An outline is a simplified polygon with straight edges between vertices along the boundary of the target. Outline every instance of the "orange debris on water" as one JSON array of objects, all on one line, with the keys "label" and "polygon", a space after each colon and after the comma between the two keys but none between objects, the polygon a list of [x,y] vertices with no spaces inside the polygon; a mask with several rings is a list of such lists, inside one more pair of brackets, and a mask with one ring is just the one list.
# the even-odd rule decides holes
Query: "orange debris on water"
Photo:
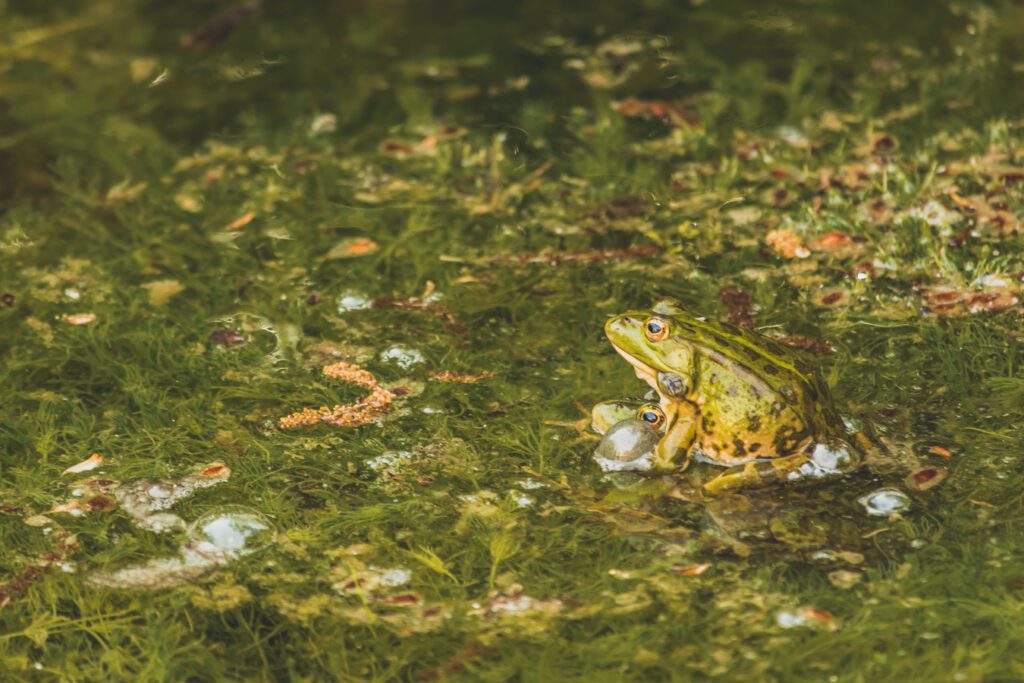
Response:
[{"label": "orange debris on water", "polygon": [[322,371],[326,377],[350,383],[368,390],[370,394],[351,404],[336,405],[331,408],[321,407],[317,409],[307,408],[278,419],[281,428],[287,429],[324,423],[339,427],[356,427],[370,422],[386,413],[390,409],[396,394],[380,386],[378,380],[369,372],[353,364],[340,362],[325,366]]},{"label": "orange debris on water", "polygon": [[472,384],[487,379],[494,377],[495,373],[488,371],[484,371],[478,374],[464,374],[456,373],[450,370],[444,370],[442,371],[433,371],[428,374],[429,379],[443,382]]},{"label": "orange debris on water", "polygon": [[220,462],[214,462],[204,468],[201,472],[202,475],[208,477],[226,477],[230,475],[231,470],[224,464]]},{"label": "orange debris on water", "polygon": [[810,254],[810,250],[804,245],[802,240],[796,232],[791,229],[776,229],[768,233],[765,237],[765,241],[770,248],[778,254],[786,258],[807,258]]},{"label": "orange debris on water", "polygon": [[256,216],[256,214],[252,212],[247,212],[228,225],[226,229],[230,231],[238,231],[252,221]]}]

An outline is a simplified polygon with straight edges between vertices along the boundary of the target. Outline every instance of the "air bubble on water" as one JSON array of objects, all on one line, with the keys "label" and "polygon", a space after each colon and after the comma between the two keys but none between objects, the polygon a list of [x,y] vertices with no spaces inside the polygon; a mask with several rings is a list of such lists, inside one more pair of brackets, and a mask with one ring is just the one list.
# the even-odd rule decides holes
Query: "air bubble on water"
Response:
[{"label": "air bubble on water", "polygon": [[412,578],[412,571],[402,568],[382,569],[371,566],[370,571],[379,571],[379,585],[385,587],[397,587],[407,584]]},{"label": "air bubble on water", "polygon": [[815,471],[809,472],[810,476],[823,477],[840,473],[852,466],[853,458],[848,447],[841,444],[837,447],[824,443],[817,443],[810,456],[809,463]]},{"label": "air bubble on water", "polygon": [[408,451],[387,451],[376,457],[366,461],[366,465],[375,471],[379,471],[388,470],[412,458],[412,453]]},{"label": "air bubble on water", "polygon": [[180,501],[191,496],[198,490],[219,484],[228,480],[231,470],[218,461],[205,466],[201,471],[180,477],[157,480],[141,480],[120,485],[112,490],[120,508],[141,526],[146,527],[145,519],[157,512],[168,509]]},{"label": "air bubble on water", "polygon": [[619,422],[609,429],[593,453],[593,458],[601,469],[606,472],[614,472],[628,470],[651,470],[654,450],[661,436],[659,432],[648,423],[640,420],[631,419]]},{"label": "air bubble on water", "polygon": [[189,527],[187,539],[180,548],[177,556],[157,558],[110,572],[99,572],[89,577],[89,582],[99,586],[124,589],[155,589],[182,585],[196,580],[215,567],[224,565],[237,558],[260,550],[273,540],[274,531],[270,522],[260,513],[242,506],[226,506],[203,515]]},{"label": "air bubble on water", "polygon": [[858,499],[858,502],[864,506],[868,514],[872,516],[887,517],[895,513],[903,512],[909,509],[911,504],[909,497],[900,490],[892,488],[880,488]]},{"label": "air bubble on water", "polygon": [[241,506],[227,506],[207,513],[195,521],[188,530],[188,537],[192,542],[224,554],[233,559],[259,550],[273,541],[274,533],[271,523],[262,515],[254,510]]},{"label": "air bubble on water", "polygon": [[173,491],[168,487],[158,483],[151,486],[146,490],[146,494],[152,498],[160,499],[164,498],[168,498],[173,495]]},{"label": "air bubble on water", "polygon": [[154,589],[184,585],[199,578],[217,563],[207,562],[193,562],[183,556],[158,558],[110,572],[99,572],[89,577],[89,583],[102,587],[120,589]]},{"label": "air bubble on water", "polygon": [[425,357],[419,350],[409,347],[399,345],[395,345],[383,351],[380,355],[380,359],[385,362],[392,363],[404,370],[408,370],[415,366],[425,362]]},{"label": "air bubble on water", "polygon": [[799,612],[784,610],[777,615],[776,622],[781,628],[788,629],[807,625],[807,620],[805,616]]},{"label": "air bubble on water", "polygon": [[363,310],[371,308],[372,304],[372,300],[362,293],[355,290],[346,290],[338,297],[337,312],[342,313],[357,310]]},{"label": "air bubble on water", "polygon": [[529,507],[535,504],[535,500],[533,497],[523,493],[515,491],[510,491],[509,494],[516,503],[517,507],[522,508]]},{"label": "air bubble on water", "polygon": [[167,512],[159,512],[137,519],[136,522],[137,526],[159,533],[166,533],[184,531],[187,526],[184,520],[176,514]]}]

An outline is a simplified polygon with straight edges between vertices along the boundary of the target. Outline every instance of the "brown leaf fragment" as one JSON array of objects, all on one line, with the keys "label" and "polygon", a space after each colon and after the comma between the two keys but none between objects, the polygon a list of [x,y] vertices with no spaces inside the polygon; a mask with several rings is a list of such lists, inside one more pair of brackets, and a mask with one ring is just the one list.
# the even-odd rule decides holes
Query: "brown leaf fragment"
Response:
[{"label": "brown leaf fragment", "polygon": [[226,477],[230,476],[231,470],[224,464],[220,462],[214,462],[207,466],[201,471],[201,475],[207,477]]},{"label": "brown leaf fragment", "polygon": [[939,445],[933,445],[929,447],[928,452],[934,455],[948,459],[952,457],[952,453],[949,449]]},{"label": "brown leaf fragment", "polygon": [[722,288],[719,292],[719,298],[726,307],[726,322],[737,327],[750,330],[754,328],[753,312],[754,308],[752,296],[740,287],[731,286]]},{"label": "brown leaf fragment", "polygon": [[700,120],[695,114],[678,103],[656,100],[640,100],[631,98],[615,104],[614,108],[616,112],[629,117],[643,117],[658,120],[664,123],[679,126],[696,126],[700,124]]},{"label": "brown leaf fragment", "polygon": [[948,476],[948,472],[945,468],[925,467],[912,473],[906,478],[905,483],[915,491],[920,492],[930,489],[942,482]]},{"label": "brown leaf fragment", "polygon": [[845,290],[823,290],[814,297],[814,301],[817,305],[825,307],[836,307],[848,303],[849,297]]},{"label": "brown leaf fragment", "polygon": [[651,212],[651,204],[644,196],[626,195],[612,198],[608,203],[597,208],[590,214],[592,218],[610,221],[642,217]]},{"label": "brown leaf fragment", "polygon": [[803,243],[802,239],[791,229],[777,229],[769,232],[765,237],[765,241],[768,246],[779,255],[789,259],[802,258],[806,258],[810,255],[810,251]]},{"label": "brown leaf fragment", "polygon": [[97,318],[95,313],[88,312],[86,313],[68,314],[64,316],[64,320],[68,323],[74,325],[86,325],[94,322]]},{"label": "brown leaf fragment", "polygon": [[461,333],[465,331],[464,327],[459,321],[454,312],[444,305],[428,300],[424,297],[410,297],[402,300],[385,298],[376,299],[372,303],[372,307],[378,309],[385,309],[390,308],[425,312],[434,316],[443,321],[445,329],[450,332]]},{"label": "brown leaf fragment", "polygon": [[226,230],[231,231],[235,231],[239,230],[250,223],[256,216],[256,214],[252,212],[247,212],[226,226]]},{"label": "brown leaf fragment", "polygon": [[224,328],[220,328],[211,332],[208,338],[211,343],[221,346],[234,346],[246,343],[248,339],[243,333],[233,330]]},{"label": "brown leaf fragment", "polygon": [[104,512],[112,510],[116,507],[116,501],[111,497],[104,494],[98,494],[86,500],[84,505],[87,510],[93,512]]},{"label": "brown leaf fragment", "polygon": [[816,251],[835,251],[848,246],[853,243],[853,238],[847,234],[840,231],[833,231],[824,235],[811,244],[810,248]]},{"label": "brown leaf fragment", "polygon": [[343,240],[334,246],[325,256],[325,260],[354,258],[371,254],[375,252],[379,249],[379,245],[374,240],[364,237],[356,237]]},{"label": "brown leaf fragment", "polygon": [[820,339],[816,339],[795,335],[789,335],[778,339],[788,346],[817,355],[827,355],[835,352],[835,348],[828,340]]},{"label": "brown leaf fragment", "polygon": [[240,0],[210,18],[180,41],[184,48],[205,49],[212,47],[224,41],[243,23],[262,9],[267,0]]},{"label": "brown leaf fragment", "polygon": [[93,453],[90,457],[64,470],[61,474],[71,474],[85,472],[97,468],[104,462],[104,458],[99,453]]},{"label": "brown leaf fragment", "polygon": [[898,143],[895,137],[890,134],[883,132],[877,132],[871,134],[866,144],[862,145],[854,150],[858,156],[864,157],[887,154],[893,152],[898,147]]},{"label": "brown leaf fragment", "polygon": [[543,264],[555,266],[565,263],[590,263],[603,262],[622,259],[641,259],[654,257],[661,253],[663,247],[652,245],[632,247],[621,249],[607,249],[591,251],[565,252],[547,252],[537,253],[529,252],[517,255],[505,255],[492,257],[489,262],[493,264],[510,264],[514,265]]},{"label": "brown leaf fragment", "polygon": [[75,536],[66,530],[60,529],[52,534],[53,542],[51,550],[46,553],[34,564],[28,567],[8,581],[0,585],[0,609],[10,604],[13,600],[27,592],[31,586],[38,582],[56,566],[65,562],[79,546]]},{"label": "brown leaf fragment", "polygon": [[999,289],[992,291],[976,292],[967,296],[964,301],[964,305],[970,313],[978,313],[1002,310],[1018,304],[1018,298],[1016,294],[1006,289]]},{"label": "brown leaf fragment", "polygon": [[477,374],[462,374],[447,370],[441,371],[431,371],[428,375],[429,379],[449,383],[453,383],[474,384],[483,380],[494,377],[495,373],[489,371],[485,371]]}]

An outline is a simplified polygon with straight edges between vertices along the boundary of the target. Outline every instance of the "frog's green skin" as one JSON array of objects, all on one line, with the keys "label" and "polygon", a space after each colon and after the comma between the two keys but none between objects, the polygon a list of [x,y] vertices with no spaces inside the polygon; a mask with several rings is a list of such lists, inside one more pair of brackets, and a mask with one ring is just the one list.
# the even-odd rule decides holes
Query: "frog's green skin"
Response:
[{"label": "frog's green skin", "polygon": [[[747,464],[744,476],[758,477],[774,469],[779,477],[788,478],[808,459],[790,459],[815,442],[842,442],[843,429],[824,381],[793,350],[759,334],[696,317],[673,302],[662,302],[651,310],[630,312],[611,318],[605,325],[606,334],[618,352],[634,367],[636,374],[658,392],[667,421],[665,447],[660,447],[655,463],[666,470],[677,464],[676,444],[687,458],[697,449],[709,461],[726,466]],[[695,435],[686,443],[676,431],[680,415],[697,415]],[[653,340],[644,328],[653,317],[667,329]],[[753,462],[764,459],[774,461],[769,463]]]}]

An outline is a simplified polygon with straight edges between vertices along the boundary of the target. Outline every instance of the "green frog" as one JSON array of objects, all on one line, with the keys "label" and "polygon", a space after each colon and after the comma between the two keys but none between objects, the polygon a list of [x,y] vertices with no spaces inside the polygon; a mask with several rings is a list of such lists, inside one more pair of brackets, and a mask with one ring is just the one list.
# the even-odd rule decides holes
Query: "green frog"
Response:
[{"label": "green frog", "polygon": [[663,433],[652,462],[655,469],[665,471],[684,468],[697,452],[706,461],[731,468],[703,486],[710,493],[841,473],[860,464],[860,446],[849,442],[824,380],[794,350],[758,333],[701,318],[686,311],[676,301],[663,301],[649,311],[625,313],[611,318],[605,325],[606,334],[617,351],[632,365],[637,375],[659,394]]}]

